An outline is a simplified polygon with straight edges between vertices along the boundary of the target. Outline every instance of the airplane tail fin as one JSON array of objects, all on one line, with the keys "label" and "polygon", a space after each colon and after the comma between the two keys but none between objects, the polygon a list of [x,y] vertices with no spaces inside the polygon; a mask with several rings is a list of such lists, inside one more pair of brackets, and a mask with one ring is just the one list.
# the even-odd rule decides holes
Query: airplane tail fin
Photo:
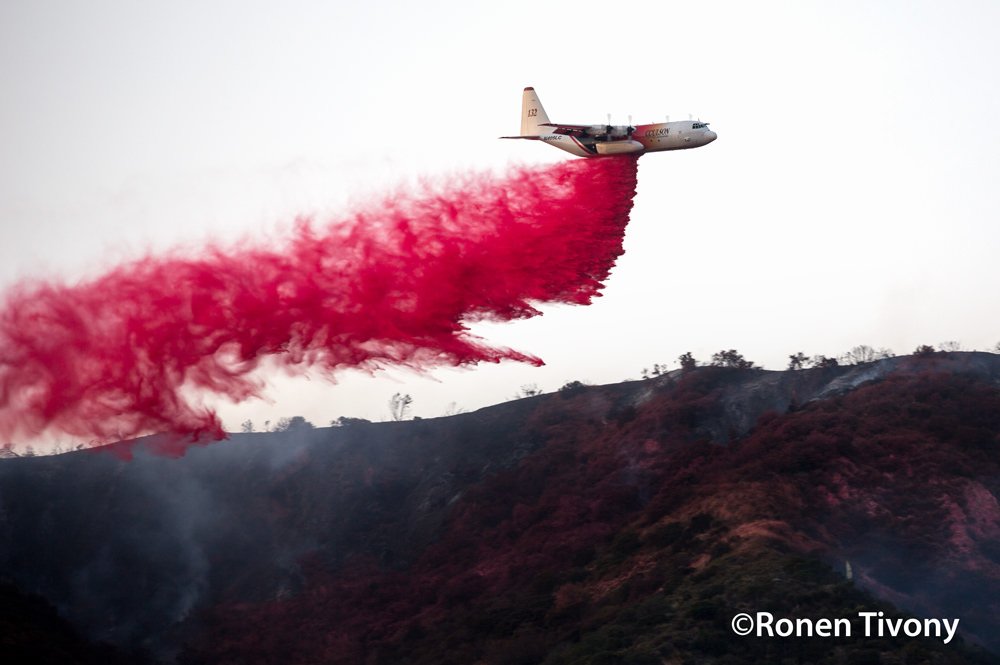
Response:
[{"label": "airplane tail fin", "polygon": [[521,136],[537,136],[548,132],[547,128],[540,128],[539,125],[550,122],[548,117],[533,87],[526,87],[523,92],[522,103],[522,107],[521,128],[520,132]]}]

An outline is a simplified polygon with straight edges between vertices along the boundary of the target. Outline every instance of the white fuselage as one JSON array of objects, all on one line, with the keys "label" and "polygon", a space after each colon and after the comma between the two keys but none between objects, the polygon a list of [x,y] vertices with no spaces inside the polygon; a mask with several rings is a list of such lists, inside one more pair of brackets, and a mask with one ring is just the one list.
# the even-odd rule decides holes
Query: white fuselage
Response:
[{"label": "white fuselage", "polygon": [[630,134],[626,126],[613,126],[610,133],[602,126],[595,126],[583,136],[564,134],[541,134],[538,139],[580,157],[595,157],[624,154],[643,154],[649,152],[688,149],[707,145],[717,138],[716,133],[710,130],[706,123],[690,120],[640,125],[633,127]]}]

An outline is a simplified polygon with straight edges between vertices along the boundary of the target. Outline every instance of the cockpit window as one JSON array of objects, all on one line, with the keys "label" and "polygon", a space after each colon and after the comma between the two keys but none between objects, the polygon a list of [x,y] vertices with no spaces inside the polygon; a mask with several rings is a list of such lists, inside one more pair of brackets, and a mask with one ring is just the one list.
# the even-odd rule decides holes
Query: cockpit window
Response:
[{"label": "cockpit window", "polygon": [[692,129],[698,129],[707,128],[709,124],[710,123],[703,123],[697,122],[692,125]]}]

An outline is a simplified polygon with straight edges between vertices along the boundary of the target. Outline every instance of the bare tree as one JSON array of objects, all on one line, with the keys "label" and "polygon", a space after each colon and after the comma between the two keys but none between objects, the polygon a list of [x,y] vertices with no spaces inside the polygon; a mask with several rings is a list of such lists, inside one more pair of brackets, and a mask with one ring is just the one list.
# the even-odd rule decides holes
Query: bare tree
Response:
[{"label": "bare tree", "polygon": [[464,408],[459,407],[456,402],[453,401],[448,404],[443,415],[447,416],[451,416],[467,412]]},{"label": "bare tree", "polygon": [[397,392],[390,398],[389,402],[390,414],[393,421],[401,421],[407,418],[413,399],[409,394],[402,394]]},{"label": "bare tree", "polygon": [[244,433],[250,433],[254,432],[254,426],[253,421],[249,419],[241,423],[241,431]]},{"label": "bare tree", "polygon": [[812,358],[811,362],[814,367],[823,368],[838,367],[840,364],[836,358],[827,357],[823,355],[817,355]]},{"label": "bare tree", "polygon": [[959,352],[964,350],[961,343],[957,341],[953,340],[939,342],[938,349],[943,352]]},{"label": "bare tree", "polygon": [[867,345],[859,345],[854,347],[849,351],[844,354],[841,358],[843,364],[850,365],[857,365],[872,362],[878,359],[878,352],[873,348]]},{"label": "bare tree", "polygon": [[643,379],[649,379],[661,376],[667,374],[669,371],[668,365],[657,363],[653,365],[653,369],[643,368],[641,375]]},{"label": "bare tree", "polygon": [[683,371],[688,371],[697,367],[697,360],[693,356],[691,352],[685,352],[678,357],[678,361]]},{"label": "bare tree", "polygon": [[797,352],[797,353],[789,355],[789,361],[788,370],[800,370],[804,368],[810,360],[803,352]]},{"label": "bare tree", "polygon": [[921,356],[929,356],[935,353],[935,348],[930,345],[920,345],[914,350],[914,355]]},{"label": "bare tree", "polygon": [[530,397],[542,394],[542,391],[537,384],[534,383],[522,385],[518,394],[516,398]]}]

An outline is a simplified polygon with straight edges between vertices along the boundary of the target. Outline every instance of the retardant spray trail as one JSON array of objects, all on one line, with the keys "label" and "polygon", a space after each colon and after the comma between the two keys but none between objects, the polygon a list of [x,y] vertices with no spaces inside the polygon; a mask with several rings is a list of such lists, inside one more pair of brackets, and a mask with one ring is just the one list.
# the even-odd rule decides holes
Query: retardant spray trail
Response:
[{"label": "retardant spray trail", "polygon": [[266,356],[289,368],[315,368],[330,374],[341,368],[374,369],[388,365],[425,369],[507,359],[542,364],[538,358],[514,350],[493,347],[469,333],[465,323],[479,319],[508,320],[536,315],[538,302],[590,303],[618,258],[635,191],[637,162],[633,157],[570,161],[546,168],[516,170],[504,177],[474,176],[416,195],[392,197],[322,226],[303,219],[282,249],[243,246],[229,251],[213,245],[196,257],[154,256],[116,267],[97,279],[71,286],[36,281],[22,283],[7,294],[0,315],[0,435],[11,441],[48,432],[68,434],[91,443],[104,443],[154,432],[172,432],[192,441],[224,437],[219,418],[196,398],[199,390],[217,393],[236,401],[260,394],[262,383],[251,374]]}]

